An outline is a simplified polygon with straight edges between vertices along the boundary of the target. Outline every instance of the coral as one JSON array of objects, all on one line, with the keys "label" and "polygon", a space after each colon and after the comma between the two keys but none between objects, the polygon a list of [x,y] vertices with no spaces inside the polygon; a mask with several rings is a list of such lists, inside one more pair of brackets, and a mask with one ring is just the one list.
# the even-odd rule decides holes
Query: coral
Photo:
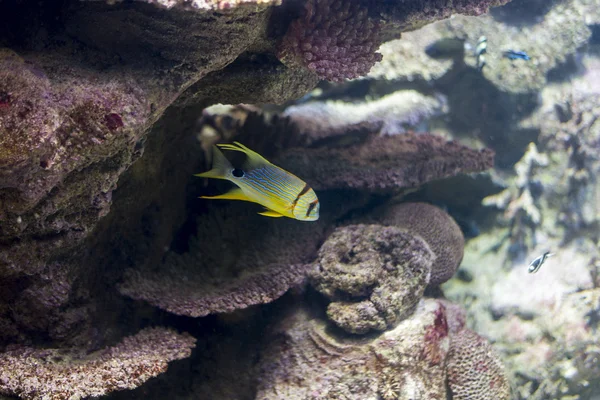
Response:
[{"label": "coral", "polygon": [[560,175],[553,184],[556,201],[561,197],[559,220],[561,225],[565,227],[564,240],[566,241],[586,230],[594,230],[600,223],[600,183],[597,177],[600,172],[600,161],[597,155],[600,148],[600,126],[598,122],[599,114],[597,106],[600,96],[600,88],[597,84],[600,73],[600,62],[593,59],[584,59],[582,67],[586,72],[581,79],[575,80],[572,87],[546,90],[545,97],[546,106],[538,117],[541,128],[540,140],[547,152],[564,154],[568,157],[554,158],[550,162],[560,168]]},{"label": "coral", "polygon": [[[222,69],[236,59],[249,45],[263,36],[269,21],[268,3],[260,2],[251,7],[236,7],[216,14],[179,2],[166,11],[160,4],[83,2],[72,10],[62,1],[38,7],[24,3],[14,7],[2,7],[0,18],[1,44],[23,49],[19,56],[9,50],[0,51],[0,235],[0,286],[17,285],[20,290],[8,299],[8,307],[0,307],[0,320],[23,332],[47,334],[58,340],[76,337],[67,327],[82,331],[90,327],[92,319],[84,309],[92,303],[106,304],[95,296],[110,296],[95,289],[101,285],[115,283],[122,270],[115,262],[105,261],[112,250],[103,252],[101,257],[91,249],[117,235],[125,236],[137,232],[141,216],[181,195],[192,174],[197,153],[194,145],[179,146],[190,130],[174,132],[163,124],[170,118],[179,121],[178,111],[166,110],[185,89],[205,78],[202,95],[189,96],[187,106],[199,109],[219,101],[252,100],[283,101],[317,81],[304,81],[307,74],[288,72],[274,59],[267,59],[241,86],[236,83],[241,71],[221,71],[217,78],[209,72]],[[153,223],[159,225],[153,246],[163,249],[186,207],[169,207]],[[129,209],[118,216],[106,218],[113,205],[113,194],[118,182],[122,201]],[[167,180],[161,169],[173,159],[187,159],[187,164],[177,163],[177,178]],[[165,144],[147,152],[146,139],[150,137]],[[0,341],[8,334],[9,330],[0,330]],[[147,168],[132,168],[136,160]],[[136,237],[131,243],[139,243],[147,238]],[[135,187],[136,192],[129,197],[128,187]],[[262,92],[255,91],[251,83],[261,87]],[[53,274],[60,277],[55,283],[49,276]],[[44,20],[32,23],[33,15]],[[138,160],[145,151],[147,161]],[[98,26],[104,26],[103,33],[99,35]],[[278,68],[276,77],[268,73]]]},{"label": "coral", "polygon": [[460,14],[476,16],[487,13],[490,8],[508,3],[511,0],[465,0],[449,2],[441,2],[433,0],[427,0],[423,1],[417,1],[394,3],[385,3],[382,7],[382,15],[385,20],[392,19],[397,26],[404,32],[414,30],[434,21],[448,18],[453,14]]},{"label": "coral", "polygon": [[371,216],[367,217],[367,220],[374,221],[384,225],[389,225],[401,228],[424,239],[435,256],[436,260],[431,269],[430,285],[439,285],[452,277],[462,261],[464,248],[464,237],[461,230],[452,217],[438,207],[424,203],[403,203],[394,205],[387,205],[375,210]]},{"label": "coral", "polygon": [[340,327],[351,333],[363,334],[371,330],[383,331],[394,326],[413,312],[429,281],[430,270],[435,256],[423,240],[395,227],[384,227],[376,225],[351,225],[338,228],[329,236],[319,251],[319,255],[310,275],[312,285],[331,300],[327,310],[328,317]]},{"label": "coral", "polygon": [[[531,142],[523,157],[514,165],[515,175],[514,183],[500,193],[486,197],[482,201],[483,206],[494,206],[504,210],[503,219],[510,224],[509,237],[511,241],[510,253],[513,257],[522,255],[527,248],[536,245],[534,236],[536,228],[543,222],[538,202],[539,195],[543,187],[540,181],[535,176],[538,168],[547,166],[549,161],[547,155],[539,153],[535,144]],[[533,242],[528,245],[528,238]]]},{"label": "coral", "polygon": [[330,132],[347,132],[349,127],[356,124],[366,124],[382,134],[392,134],[405,133],[407,129],[416,127],[425,120],[446,112],[447,108],[446,99],[442,95],[432,96],[427,96],[413,90],[395,92],[376,100],[353,103],[338,101],[329,101],[296,105],[287,108],[283,114],[300,127],[303,132],[322,132],[323,136],[332,136]]},{"label": "coral", "polygon": [[446,400],[446,384],[445,361],[450,344],[446,308],[436,300],[425,299],[417,307],[414,314],[401,322],[393,329],[374,338],[338,337],[328,328],[326,323],[313,317],[305,310],[294,310],[292,314],[277,324],[265,339],[265,347],[259,366],[259,384],[256,398],[260,400],[277,399],[357,399],[382,398],[388,400],[401,399],[405,400],[417,398],[436,400]]},{"label": "coral", "polygon": [[[511,25],[495,19],[490,14],[476,18],[459,16],[436,24],[437,35],[462,38],[474,47],[479,37],[485,35],[488,39],[488,46],[486,56],[486,65],[481,72],[484,78],[501,91],[515,95],[539,91],[548,82],[548,72],[564,63],[590,39],[591,31],[586,22],[585,8],[581,0],[571,0],[563,2],[554,2],[552,7],[542,18],[537,18],[515,30]],[[503,56],[503,52],[508,49],[523,50],[531,57],[531,61],[511,60]],[[463,61],[470,67],[476,68],[477,59],[469,51]],[[521,8],[515,8],[515,13],[522,13]]]},{"label": "coral", "polygon": [[[248,5],[254,6],[259,5],[280,5],[282,0],[191,0],[136,0],[139,1],[151,4],[169,9],[182,7],[183,8],[214,10],[226,10],[241,6]],[[125,0],[81,0],[84,1],[104,1],[109,4],[114,4]]]},{"label": "coral", "polygon": [[361,190],[378,191],[415,187],[432,180],[440,179],[461,173],[481,171],[492,167],[494,153],[488,149],[474,150],[455,142],[428,134],[418,134],[409,133],[401,135],[370,137],[360,143],[341,148],[316,148],[312,150],[289,149],[276,158],[282,166],[289,170],[304,170],[303,176],[316,189],[352,188]]},{"label": "coral", "polygon": [[189,251],[183,254],[172,252],[166,255],[164,263],[154,269],[141,267],[128,271],[125,281],[120,287],[121,293],[136,299],[143,300],[176,314],[192,316],[203,316],[211,313],[228,312],[255,304],[267,303],[282,295],[287,290],[303,281],[310,263],[318,249],[319,242],[323,239],[327,225],[336,214],[330,214],[313,223],[299,224],[292,220],[286,221],[267,218],[256,214],[258,210],[248,204],[229,204],[223,208],[217,205],[210,208],[210,213],[199,216],[197,220],[198,234],[190,240]]},{"label": "coral", "polygon": [[147,328],[135,335],[124,339],[121,343],[101,351],[88,355],[56,349],[40,349],[21,346],[10,346],[0,357],[0,392],[9,395],[16,395],[24,399],[76,399],[101,396],[113,391],[136,388],[149,379],[166,371],[169,362],[189,357],[196,340],[187,334],[178,334],[166,328]]},{"label": "coral", "polygon": [[[231,108],[214,108],[202,120],[207,140],[205,147],[219,140],[238,140],[245,143],[251,141],[261,143],[255,148],[264,148],[263,154],[273,162],[290,171],[302,171],[302,178],[318,190],[345,189],[351,188],[365,191],[389,191],[416,187],[432,180],[440,179],[462,173],[482,171],[493,166],[494,153],[488,149],[474,150],[453,141],[447,141],[443,138],[428,134],[379,135],[381,121],[376,118],[349,124],[331,124],[327,118],[314,117],[309,119],[303,110],[301,117],[296,111],[272,114],[255,110],[244,105]],[[261,131],[261,138],[256,137],[256,131]],[[398,99],[405,96],[392,97]]]},{"label": "coral", "polygon": [[510,400],[510,386],[506,377],[504,368],[498,356],[488,342],[476,333],[466,328],[452,336],[448,359],[447,371],[448,375],[448,385],[453,399],[460,400]]},{"label": "coral", "polygon": [[375,52],[381,43],[379,22],[369,17],[367,8],[363,6],[356,0],[307,0],[304,15],[291,23],[280,45],[278,56],[282,62],[291,66],[303,66],[316,73],[320,78],[332,81],[341,81],[345,79],[352,79],[367,74],[372,66],[381,59],[381,54]]},{"label": "coral", "polygon": [[120,286],[120,293],[139,300],[145,300],[158,307],[175,314],[196,317],[200,317],[215,313],[224,313],[246,308],[252,305],[268,303],[276,299],[282,295],[290,288],[298,285],[304,280],[308,267],[307,265],[269,264],[253,270],[246,271],[239,277],[228,277],[221,276],[217,279],[201,272],[191,275],[181,276],[181,270],[165,272],[156,275],[130,270],[125,276],[126,283]]}]

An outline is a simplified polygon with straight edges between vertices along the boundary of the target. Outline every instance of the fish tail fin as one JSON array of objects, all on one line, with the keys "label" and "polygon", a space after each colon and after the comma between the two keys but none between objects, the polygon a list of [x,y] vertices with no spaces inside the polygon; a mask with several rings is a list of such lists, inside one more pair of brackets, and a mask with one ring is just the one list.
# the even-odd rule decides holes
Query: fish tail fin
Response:
[{"label": "fish tail fin", "polygon": [[237,151],[244,153],[247,157],[243,165],[243,169],[248,170],[271,163],[259,154],[240,143],[234,140],[233,144],[218,144],[219,147],[226,150]]},{"label": "fish tail fin", "polygon": [[205,178],[224,179],[228,180],[230,179],[233,168],[232,164],[229,161],[217,147],[213,145],[213,160],[212,169],[208,171],[201,173],[193,175],[195,176]]}]

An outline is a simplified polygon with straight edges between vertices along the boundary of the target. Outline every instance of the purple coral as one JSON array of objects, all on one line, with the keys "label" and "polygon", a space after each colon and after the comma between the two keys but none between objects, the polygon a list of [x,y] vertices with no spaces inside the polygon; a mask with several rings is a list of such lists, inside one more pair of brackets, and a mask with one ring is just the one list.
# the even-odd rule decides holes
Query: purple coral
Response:
[{"label": "purple coral", "polygon": [[168,329],[160,328],[148,328],[131,337],[126,338],[115,346],[89,356],[52,349],[37,349],[20,346],[12,346],[5,352],[0,354],[0,394],[17,395],[24,399],[64,399],[90,397],[97,397],[116,390],[132,389],[167,370],[168,362],[189,357],[196,340],[188,334],[178,334]]},{"label": "purple coral", "polygon": [[357,0],[310,0],[306,3],[304,15],[291,23],[279,49],[279,58],[286,64],[303,66],[316,73],[320,78],[332,81],[339,81],[356,78],[367,74],[372,66],[382,58],[381,54],[375,52],[381,43],[379,21],[374,20],[368,16],[367,8],[361,6]]}]

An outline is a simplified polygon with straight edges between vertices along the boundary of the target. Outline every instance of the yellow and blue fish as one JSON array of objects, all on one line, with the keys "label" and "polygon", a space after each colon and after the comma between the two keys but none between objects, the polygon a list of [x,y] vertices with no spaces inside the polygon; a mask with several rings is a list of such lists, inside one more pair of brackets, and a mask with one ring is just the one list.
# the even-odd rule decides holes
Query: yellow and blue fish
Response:
[{"label": "yellow and blue fish", "polygon": [[[241,200],[261,204],[267,209],[259,215],[271,217],[287,217],[303,221],[316,221],[319,217],[319,201],[313,189],[306,183],[294,175],[271,163],[260,155],[238,142],[231,144],[219,144],[213,147],[213,165],[210,171],[194,175],[199,177],[229,180],[238,187],[224,194],[216,196],[203,196],[199,198]],[[241,169],[235,168],[218,148],[246,153],[246,159]]]}]

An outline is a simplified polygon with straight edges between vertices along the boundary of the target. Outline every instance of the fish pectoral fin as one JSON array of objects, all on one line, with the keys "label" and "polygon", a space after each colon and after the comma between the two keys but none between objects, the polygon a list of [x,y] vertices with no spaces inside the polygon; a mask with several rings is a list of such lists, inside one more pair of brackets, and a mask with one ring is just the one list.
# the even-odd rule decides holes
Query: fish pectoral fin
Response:
[{"label": "fish pectoral fin", "polygon": [[285,216],[277,212],[270,210],[266,210],[266,211],[258,213],[260,215],[276,218],[283,217]]},{"label": "fish pectoral fin", "polygon": [[255,202],[249,198],[244,194],[242,190],[238,188],[234,188],[228,192],[220,195],[214,196],[200,196],[200,198],[209,199],[214,199],[235,200],[239,200],[244,201]]}]

